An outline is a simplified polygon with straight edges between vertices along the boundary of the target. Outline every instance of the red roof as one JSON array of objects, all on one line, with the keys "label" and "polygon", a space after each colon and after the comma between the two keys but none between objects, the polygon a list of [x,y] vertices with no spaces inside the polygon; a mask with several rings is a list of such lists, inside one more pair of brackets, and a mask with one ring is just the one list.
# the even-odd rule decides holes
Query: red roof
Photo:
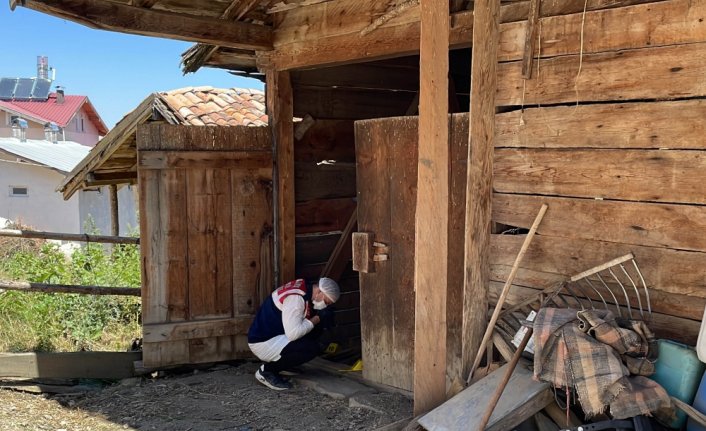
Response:
[{"label": "red roof", "polygon": [[102,135],[107,134],[108,129],[105,125],[95,109],[86,96],[72,95],[65,95],[63,103],[56,103],[56,93],[51,93],[46,101],[36,101],[0,100],[0,108],[4,108],[18,113],[24,115],[47,122],[53,122],[62,127],[66,127],[80,109],[85,105],[89,119],[93,122],[98,131]]}]

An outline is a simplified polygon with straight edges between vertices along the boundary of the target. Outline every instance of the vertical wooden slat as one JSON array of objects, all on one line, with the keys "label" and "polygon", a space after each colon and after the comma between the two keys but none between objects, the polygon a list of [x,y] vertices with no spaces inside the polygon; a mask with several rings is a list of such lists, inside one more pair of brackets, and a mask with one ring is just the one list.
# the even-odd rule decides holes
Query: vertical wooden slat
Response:
[{"label": "vertical wooden slat", "polygon": [[448,255],[449,161],[448,131],[449,9],[448,3],[431,0],[421,0],[420,95],[418,186],[415,240],[415,305],[414,410],[416,416],[439,405],[445,400],[446,388],[446,321],[439,316],[446,316],[446,296],[448,280]]},{"label": "vertical wooden slat", "polygon": [[536,29],[538,23],[540,4],[540,0],[530,0],[530,4],[527,27],[526,26],[525,42],[522,63],[522,75],[524,79],[531,79],[532,75],[534,52],[537,38]]},{"label": "vertical wooden slat", "polygon": [[[385,263],[392,268],[391,282],[385,289],[391,297],[391,306],[393,339],[392,352],[392,364],[399,386],[405,388],[414,388],[414,377],[415,345],[415,301],[414,288],[415,252],[414,241],[415,209],[417,202],[418,151],[416,146],[418,128],[414,118],[404,118],[384,130],[390,132],[392,128],[399,129],[403,137],[377,143],[388,145],[390,153],[387,172],[383,172],[383,176],[389,177],[390,187],[390,204],[389,208],[391,243],[389,261]],[[403,139],[407,135],[411,139]]]},{"label": "vertical wooden slat", "polygon": [[232,169],[232,203],[233,273],[234,314],[255,314],[259,305],[258,282],[264,271],[270,270],[262,267],[261,257],[263,244],[263,238],[265,238],[270,227],[271,213],[271,207],[268,203],[265,191],[267,176],[263,176],[261,170],[238,171]]},{"label": "vertical wooden slat", "polygon": [[168,314],[165,322],[172,322],[188,320],[188,284],[184,281],[188,280],[187,263],[188,255],[187,232],[186,195],[185,171],[172,169],[159,171],[160,177],[161,214],[160,214],[162,234],[167,242],[166,247],[169,252],[165,257],[166,284],[160,288],[167,290],[167,304]]},{"label": "vertical wooden slat", "polygon": [[276,177],[275,184],[277,195],[275,223],[277,223],[276,234],[278,270],[275,278],[277,283],[285,282],[294,278],[295,274],[295,237],[294,152],[293,119],[293,96],[289,72],[282,72],[271,70],[266,72],[266,98],[269,123],[272,133]]},{"label": "vertical wooden slat", "polygon": [[[393,244],[391,236],[391,223],[390,206],[391,196],[388,165],[390,149],[386,142],[388,129],[377,119],[356,126],[356,147],[357,167],[360,174],[356,176],[358,197],[358,231],[374,232],[375,240],[388,244],[394,248],[403,248],[406,244]],[[393,306],[394,294],[389,290],[392,285],[391,261],[377,266],[374,273],[359,273],[361,321],[362,357],[364,363],[363,376],[369,380],[397,386],[395,373],[398,369],[392,360],[393,342]]]},{"label": "vertical wooden slat", "polygon": [[159,171],[149,170],[140,170],[138,174],[140,190],[139,194],[140,218],[142,270],[142,298],[143,324],[162,323],[166,321],[167,313],[166,303],[168,294],[164,288],[166,270],[162,262],[162,257],[166,251],[163,246],[160,211],[160,184]]},{"label": "vertical wooden slat", "polygon": [[109,192],[111,220],[111,235],[115,236],[119,236],[119,211],[117,189],[117,185],[111,184],[109,187]]},{"label": "vertical wooden slat", "polygon": [[[209,209],[210,215],[214,217],[214,231],[215,247],[211,254],[216,262],[216,282],[214,296],[214,315],[230,316],[234,315],[233,292],[233,264],[234,260],[232,232],[232,192],[231,171],[227,169],[216,169],[214,173],[214,184],[212,205]],[[240,230],[245,226],[239,226]]]},{"label": "vertical wooden slat", "polygon": [[492,170],[495,125],[495,95],[497,83],[496,75],[500,0],[477,0],[474,5],[473,46],[471,72],[471,98],[469,118],[469,149],[466,200],[464,299],[462,337],[462,350],[463,376],[468,375],[470,367],[481,340],[486,322],[489,275],[488,257],[491,222]]}]

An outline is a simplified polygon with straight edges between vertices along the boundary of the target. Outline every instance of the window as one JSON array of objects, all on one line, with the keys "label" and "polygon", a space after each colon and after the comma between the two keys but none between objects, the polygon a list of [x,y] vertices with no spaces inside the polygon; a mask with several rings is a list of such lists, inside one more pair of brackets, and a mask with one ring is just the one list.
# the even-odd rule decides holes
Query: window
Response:
[{"label": "window", "polygon": [[28,197],[28,187],[24,186],[10,186],[10,197]]},{"label": "window", "polygon": [[8,126],[12,126],[14,122],[20,118],[19,116],[10,114],[11,113],[7,113],[7,117],[6,115],[7,120],[7,124]]}]

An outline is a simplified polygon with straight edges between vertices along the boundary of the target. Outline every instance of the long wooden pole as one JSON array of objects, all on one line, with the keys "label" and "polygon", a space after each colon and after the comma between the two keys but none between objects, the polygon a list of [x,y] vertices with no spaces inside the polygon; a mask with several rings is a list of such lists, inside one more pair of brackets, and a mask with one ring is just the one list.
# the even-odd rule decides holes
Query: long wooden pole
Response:
[{"label": "long wooden pole", "polygon": [[449,29],[450,21],[448,3],[435,0],[421,0],[420,6],[421,18],[418,180],[415,232],[415,278],[414,401],[414,414],[418,415],[436,407],[446,400],[446,309],[448,278],[448,246],[449,184],[448,77],[449,63]]},{"label": "long wooden pole", "polygon": [[77,234],[37,231],[22,230],[0,229],[0,237],[11,237],[18,238],[39,239],[58,240],[84,242],[101,243],[126,244],[139,244],[140,238],[130,237],[109,236],[99,235]]},{"label": "long wooden pole", "polygon": [[71,293],[78,294],[101,295],[136,296],[141,296],[141,288],[121,287],[87,286],[38,283],[10,281],[4,280],[0,280],[0,289],[18,291],[48,293]]},{"label": "long wooden pole", "polygon": [[512,375],[521,357],[522,353],[527,345],[533,333],[533,328],[526,328],[528,329],[520,344],[511,361],[508,365],[508,369],[503,377],[487,406],[486,410],[477,431],[484,431],[500,398]]},{"label": "long wooden pole", "polygon": [[471,381],[474,371],[480,363],[485,348],[493,333],[494,327],[496,323],[521,263],[536,233],[536,231],[544,216],[547,210],[548,206],[543,203],[530,229],[514,262],[509,275],[505,283],[498,300],[491,318],[489,322],[467,379],[467,385]]},{"label": "long wooden pole", "polygon": [[293,279],[295,274],[295,221],[294,168],[293,96],[290,75],[287,71],[267,70],[266,75],[266,94],[267,110],[273,141],[273,153],[275,159],[273,177],[276,198],[274,203],[275,245],[275,284],[280,284]]},{"label": "long wooden pole", "polygon": [[118,193],[117,186],[118,185],[114,184],[109,185],[110,199],[111,226],[111,235],[115,236],[119,236],[119,214]]},{"label": "long wooden pole", "polygon": [[469,120],[469,147],[466,192],[464,276],[462,331],[462,352],[463,376],[468,375],[485,327],[488,303],[489,267],[491,220],[493,161],[495,126],[495,97],[497,82],[496,75],[500,0],[476,0],[474,4],[473,44],[471,72],[471,90]]}]

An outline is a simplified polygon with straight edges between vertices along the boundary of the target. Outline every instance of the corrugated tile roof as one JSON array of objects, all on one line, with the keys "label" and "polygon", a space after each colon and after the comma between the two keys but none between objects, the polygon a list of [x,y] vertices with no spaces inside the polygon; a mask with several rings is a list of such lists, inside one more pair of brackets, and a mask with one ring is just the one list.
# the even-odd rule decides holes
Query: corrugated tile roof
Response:
[{"label": "corrugated tile roof", "polygon": [[182,124],[199,126],[208,125],[233,126],[267,126],[267,116],[265,112],[265,94],[261,91],[252,89],[232,88],[226,89],[203,86],[201,87],[189,87],[158,93],[170,109],[181,117]]},{"label": "corrugated tile roof", "polygon": [[33,140],[29,139],[23,142],[16,138],[3,138],[0,138],[0,150],[13,154],[23,159],[47,166],[54,169],[64,172],[69,172],[89,153],[90,148],[75,142],[67,141],[60,141],[55,144],[51,142],[42,140]]},{"label": "corrugated tile roof", "polygon": [[90,102],[87,96],[73,95],[64,95],[64,103],[57,103],[56,98],[56,93],[51,93],[46,101],[12,100],[0,101],[0,107],[15,111],[19,114],[24,115],[47,122],[53,122],[62,127],[66,127],[80,109],[86,104],[90,120],[94,123],[100,134],[104,135],[109,131]]}]

